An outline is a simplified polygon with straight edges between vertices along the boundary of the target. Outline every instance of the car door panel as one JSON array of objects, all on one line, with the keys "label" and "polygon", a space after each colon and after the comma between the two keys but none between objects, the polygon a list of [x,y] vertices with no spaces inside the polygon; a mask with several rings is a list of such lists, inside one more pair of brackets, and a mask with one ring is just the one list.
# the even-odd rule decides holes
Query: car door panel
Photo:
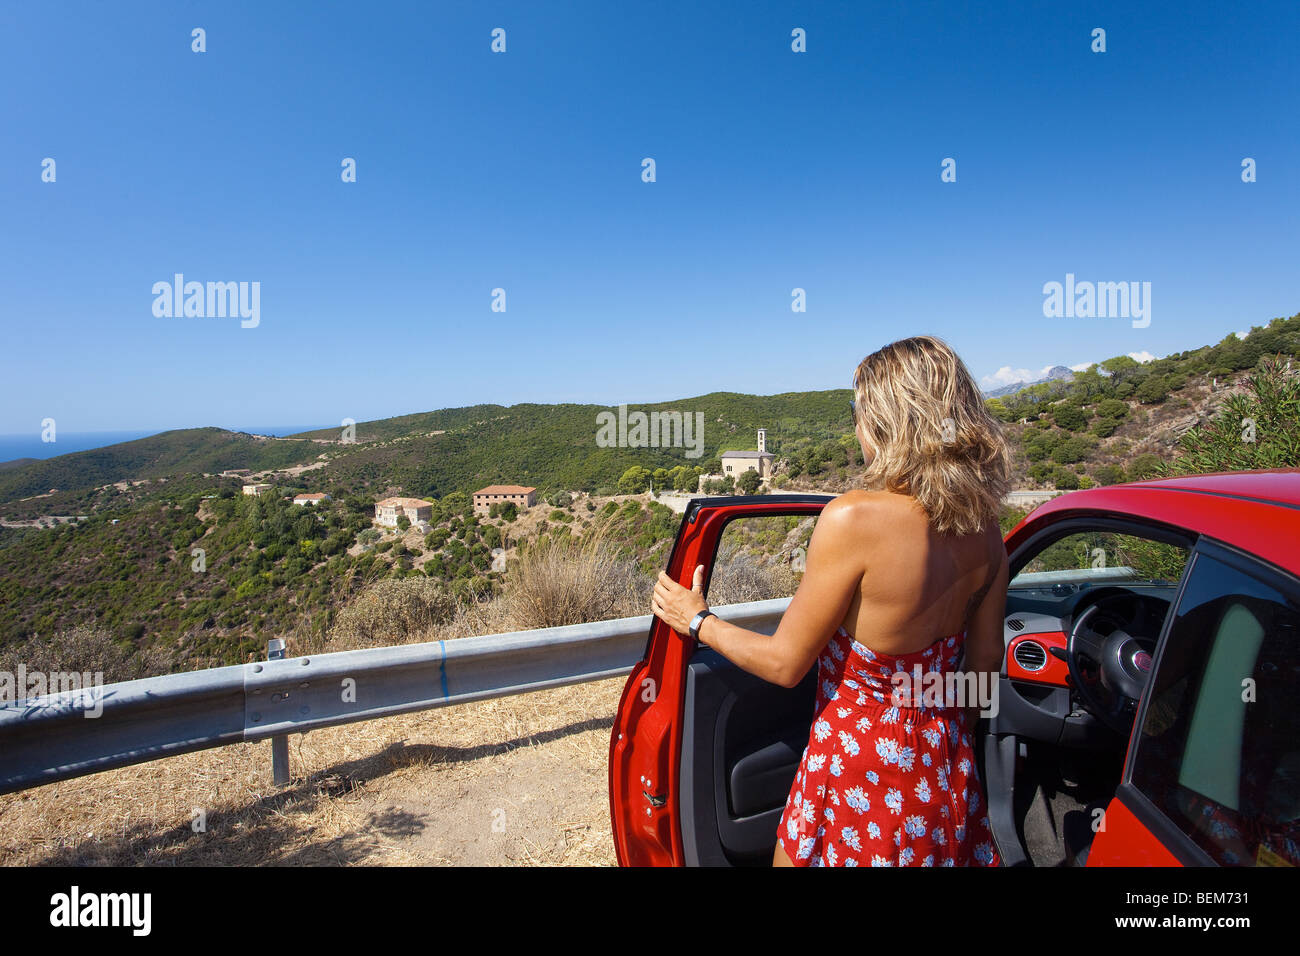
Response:
[{"label": "car door panel", "polygon": [[779,821],[809,734],[815,701],[815,667],[795,689],[780,687],[745,672],[712,650],[702,649],[694,655],[687,669],[684,717],[684,743],[681,759],[681,816],[686,864],[720,866],[771,865]]},{"label": "car door panel", "polygon": [[[799,735],[806,744],[815,690],[809,679],[794,689],[778,687],[744,672],[686,636],[679,635],[653,617],[646,650],[625,684],[611,735],[609,777],[612,830],[619,865],[731,865],[770,861],[785,794],[775,803],[784,775],[792,781],[803,744],[791,765],[789,756]],[[696,565],[704,564],[706,593],[723,528],[737,518],[794,515],[817,516],[832,495],[763,495],[693,500],[686,510],[665,573],[688,588]]]}]

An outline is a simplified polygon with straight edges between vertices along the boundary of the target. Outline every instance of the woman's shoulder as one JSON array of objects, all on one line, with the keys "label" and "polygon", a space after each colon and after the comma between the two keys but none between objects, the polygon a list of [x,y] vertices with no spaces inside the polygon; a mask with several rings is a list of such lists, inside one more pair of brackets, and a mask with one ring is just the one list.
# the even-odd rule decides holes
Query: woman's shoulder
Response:
[{"label": "woman's shoulder", "polygon": [[924,510],[913,497],[889,491],[857,489],[842,493],[826,505],[822,512],[823,518],[831,517],[843,523],[863,523],[874,528],[881,519],[902,518],[924,518]]}]

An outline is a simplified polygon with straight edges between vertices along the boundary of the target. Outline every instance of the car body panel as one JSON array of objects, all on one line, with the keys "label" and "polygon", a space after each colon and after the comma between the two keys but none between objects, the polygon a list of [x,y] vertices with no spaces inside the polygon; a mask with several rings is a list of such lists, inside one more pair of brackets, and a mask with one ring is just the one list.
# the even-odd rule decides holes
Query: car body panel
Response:
[{"label": "car body panel", "polygon": [[1124,866],[1162,867],[1183,866],[1180,860],[1163,845],[1162,841],[1146,827],[1120,798],[1110,801],[1092,844],[1087,861],[1087,867]]},{"label": "car body panel", "polygon": [[[1024,545],[1068,519],[1114,518],[1195,538],[1204,536],[1294,575],[1300,567],[1294,545],[1300,534],[1300,468],[1155,480],[1069,492],[1038,507],[1004,537],[1008,553],[1015,555]],[[682,865],[705,858],[683,846],[681,813],[685,684],[696,642],[676,634],[655,617],[643,657],[627,680],[611,737],[610,764],[611,817],[620,865]],[[705,564],[709,572],[723,526],[734,517],[780,514],[817,514],[830,498],[775,496],[698,499],[687,509],[667,570],[672,578],[688,587],[695,565]],[[1199,856],[1180,859],[1169,847],[1178,843],[1163,816],[1137,812],[1123,799],[1124,784],[1106,809],[1104,821],[1088,851],[1087,865],[1166,866],[1203,863]],[[1049,649],[1051,672],[1013,676],[1060,686],[1061,676]],[[1130,794],[1128,801],[1141,805],[1141,797]],[[1052,633],[1039,638],[1062,639],[1064,635]]]},{"label": "car body panel", "polygon": [[[686,863],[680,815],[682,738],[687,666],[697,644],[691,637],[677,634],[656,616],[652,621],[646,652],[626,682],[611,735],[610,764],[611,821],[619,865],[682,865]],[[676,581],[689,589],[696,565],[705,564],[707,587],[718,542],[727,523],[737,518],[777,515],[817,515],[833,497],[806,495],[768,495],[694,499],[687,507],[666,571]]]}]

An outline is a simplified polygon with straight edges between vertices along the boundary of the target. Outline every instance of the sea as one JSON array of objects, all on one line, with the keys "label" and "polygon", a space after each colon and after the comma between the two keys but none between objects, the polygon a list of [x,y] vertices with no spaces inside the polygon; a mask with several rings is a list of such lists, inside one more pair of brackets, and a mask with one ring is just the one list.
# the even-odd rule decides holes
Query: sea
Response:
[{"label": "sea", "polygon": [[[143,429],[119,431],[79,432],[57,431],[55,442],[43,442],[39,428],[29,433],[0,435],[0,464],[21,458],[46,459],[75,452],[89,450],[160,434],[167,429]],[[306,431],[335,426],[315,425],[232,427],[232,431],[281,437]]]}]

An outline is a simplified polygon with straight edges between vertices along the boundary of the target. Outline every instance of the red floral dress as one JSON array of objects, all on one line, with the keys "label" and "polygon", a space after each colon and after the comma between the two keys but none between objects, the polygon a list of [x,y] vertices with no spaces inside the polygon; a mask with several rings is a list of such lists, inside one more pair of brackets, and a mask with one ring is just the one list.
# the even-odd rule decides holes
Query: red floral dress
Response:
[{"label": "red floral dress", "polygon": [[946,673],[955,670],[963,652],[965,633],[943,638],[922,651],[896,656],[875,653],[856,641],[841,626],[818,657],[818,695],[811,733],[788,798],[778,833],[779,842],[795,866],[997,866],[1001,863],[993,841],[966,716],[962,709],[893,705],[891,675],[897,671]]}]

